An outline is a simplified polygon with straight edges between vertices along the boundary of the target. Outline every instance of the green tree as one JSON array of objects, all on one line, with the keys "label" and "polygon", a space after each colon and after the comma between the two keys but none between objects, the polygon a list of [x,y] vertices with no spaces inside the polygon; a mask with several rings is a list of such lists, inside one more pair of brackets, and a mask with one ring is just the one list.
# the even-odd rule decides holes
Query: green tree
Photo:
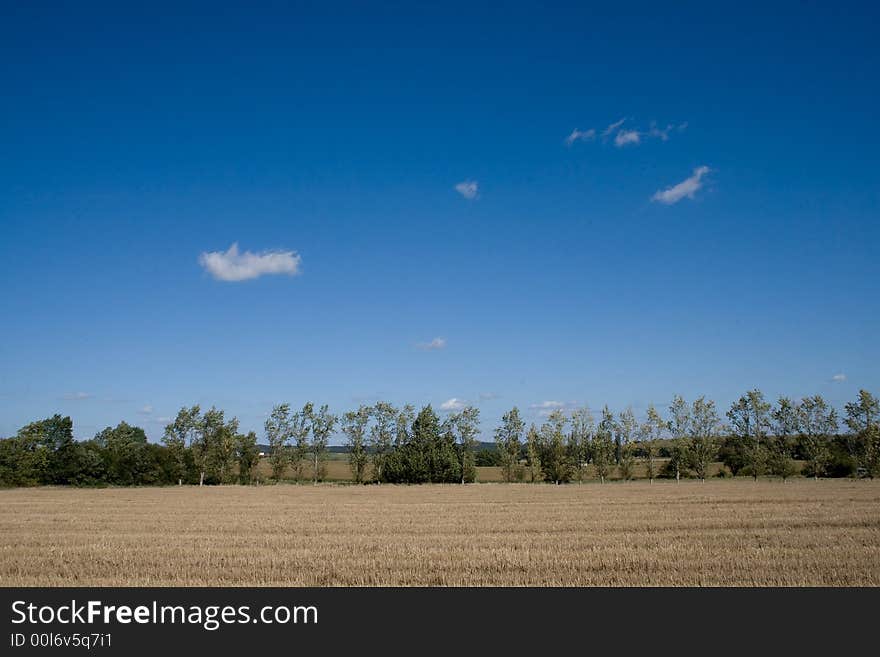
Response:
[{"label": "green tree", "polygon": [[529,473],[530,482],[534,483],[543,476],[541,458],[541,443],[539,431],[535,425],[531,424],[527,433],[526,440],[527,461]]},{"label": "green tree", "polygon": [[859,392],[858,400],[845,404],[846,418],[846,423],[851,432],[847,440],[847,446],[858,467],[871,476],[880,475],[880,427],[878,427],[878,418],[880,418],[880,400],[862,388]]},{"label": "green tree", "polygon": [[717,435],[720,425],[720,420],[715,409],[715,401],[707,400],[702,396],[693,402],[690,417],[690,439],[688,447],[689,462],[697,477],[704,482],[708,473],[708,468],[717,456],[718,449],[717,442]]},{"label": "green tree", "polygon": [[670,418],[668,427],[672,440],[670,467],[674,470],[676,481],[680,481],[682,470],[687,467],[689,455],[687,441],[691,431],[691,409],[680,395],[675,395],[670,406]]},{"label": "green tree", "polygon": [[568,419],[561,410],[554,410],[549,415],[546,422],[542,426],[540,432],[540,458],[545,480],[558,484],[568,482],[571,476],[572,468],[570,453],[566,446],[565,427]]},{"label": "green tree", "polygon": [[514,481],[516,470],[519,466],[520,455],[522,447],[522,437],[524,429],[524,425],[517,407],[513,408],[502,416],[502,424],[495,429],[495,441],[500,459],[503,477],[506,482]]},{"label": "green tree", "polygon": [[338,418],[329,412],[329,408],[326,404],[321,406],[318,412],[313,416],[311,424],[312,439],[310,445],[313,468],[313,484],[317,486],[318,480],[324,477],[324,468],[323,463],[326,457],[327,447],[329,442],[329,438],[332,433]]},{"label": "green tree", "polygon": [[572,412],[570,423],[571,427],[568,448],[575,475],[578,481],[583,481],[584,468],[589,458],[589,448],[595,428],[594,418],[589,408],[585,406]]},{"label": "green tree", "polygon": [[201,411],[199,405],[195,405],[189,408],[184,407],[180,409],[175,419],[165,427],[162,441],[170,451],[173,461],[173,475],[180,486],[187,472],[187,447],[192,448],[197,439],[201,422]]},{"label": "green tree", "polygon": [[103,451],[105,464],[105,476],[108,483],[126,486],[146,484],[154,479],[156,466],[147,447],[148,442],[144,429],[129,425],[123,421],[114,428],[107,427],[95,436],[94,441]]},{"label": "green tree", "polygon": [[797,407],[798,420],[797,424],[800,435],[802,449],[807,462],[807,470],[817,479],[826,473],[831,453],[831,436],[838,430],[838,422],[836,410],[828,404],[821,395],[803,398]]},{"label": "green tree", "polygon": [[367,428],[371,413],[369,407],[362,405],[355,411],[346,412],[343,416],[342,430],[347,439],[346,444],[348,449],[349,463],[355,482],[359,484],[364,482],[368,458],[366,440]]},{"label": "green tree", "polygon": [[772,410],[771,414],[773,421],[773,437],[769,441],[769,456],[768,463],[770,472],[775,475],[780,476],[784,483],[787,478],[795,473],[794,460],[792,456],[793,446],[792,442],[798,431],[798,411],[797,406],[789,397],[779,396],[776,407]]},{"label": "green tree", "polygon": [[596,473],[604,484],[614,460],[615,452],[615,445],[613,435],[616,425],[614,415],[606,404],[602,411],[602,417],[599,423],[591,444],[591,457]]},{"label": "green tree", "polygon": [[656,475],[656,470],[657,444],[662,438],[667,425],[652,403],[647,409],[646,420],[641,426],[641,439],[640,444],[644,455],[646,470],[650,483],[652,483]]},{"label": "green tree", "polygon": [[212,474],[222,484],[234,483],[234,472],[237,438],[239,427],[239,421],[236,417],[224,422],[224,411],[219,411],[219,425],[212,428],[211,453],[210,461]]},{"label": "green tree", "polygon": [[255,432],[251,431],[246,434],[236,434],[235,458],[238,466],[238,473],[239,483],[246,485],[252,483],[257,465],[259,461],[259,450],[257,446],[257,436]]},{"label": "green tree", "polygon": [[307,402],[302,409],[291,416],[290,424],[292,453],[291,458],[295,480],[299,482],[303,477],[303,465],[309,454],[310,448],[309,437],[311,433],[314,416],[314,407],[312,402]]},{"label": "green tree", "polygon": [[621,476],[625,481],[632,479],[634,474],[635,455],[634,452],[634,443],[638,430],[638,424],[632,409],[629,406],[626,410],[619,414],[616,426],[616,431],[619,438],[620,451],[619,452],[619,468]]},{"label": "green tree", "polygon": [[272,477],[276,483],[282,478],[291,458],[289,441],[294,436],[293,421],[289,404],[283,403],[274,406],[264,425],[265,432],[269,448],[269,460],[272,471]]},{"label": "green tree", "polygon": [[450,418],[452,427],[457,440],[458,461],[460,472],[460,483],[474,482],[476,478],[476,471],[474,461],[474,450],[479,432],[479,409],[472,406],[467,406]]},{"label": "green tree", "polygon": [[755,480],[764,472],[767,462],[767,434],[770,424],[770,415],[771,405],[765,401],[763,394],[759,389],[753,389],[745,394],[733,404],[727,414],[734,434],[739,440],[739,446],[742,451],[742,457],[745,467]]},{"label": "green tree", "polygon": [[369,443],[372,453],[374,479],[381,483],[384,479],[386,463],[393,449],[394,443],[394,432],[398,411],[391,404],[384,402],[379,402],[372,408],[372,415],[375,419],[370,431]]}]

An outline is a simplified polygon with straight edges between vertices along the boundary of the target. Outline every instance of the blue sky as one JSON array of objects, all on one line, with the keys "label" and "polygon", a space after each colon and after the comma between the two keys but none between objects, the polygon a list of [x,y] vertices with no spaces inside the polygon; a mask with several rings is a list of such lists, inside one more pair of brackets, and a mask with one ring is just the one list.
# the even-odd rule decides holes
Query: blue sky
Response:
[{"label": "blue sky", "polygon": [[880,163],[877,9],[870,5],[714,4],[564,6],[393,3],[379,8],[327,3],[226,7],[180,4],[139,8],[79,4],[53,8],[18,2],[0,22],[0,275],[4,303],[0,334],[0,436],[55,412],[73,415],[78,438],[126,418],[159,439],[163,422],[184,404],[218,405],[258,430],[273,403],[328,403],[338,412],[378,399],[440,406],[451,399],[480,404],[486,438],[503,411],[516,404],[534,421],[553,403],[622,407],[706,394],[725,410],[734,397],[757,385],[770,397],[821,393],[840,406],[862,387],[879,393]]}]

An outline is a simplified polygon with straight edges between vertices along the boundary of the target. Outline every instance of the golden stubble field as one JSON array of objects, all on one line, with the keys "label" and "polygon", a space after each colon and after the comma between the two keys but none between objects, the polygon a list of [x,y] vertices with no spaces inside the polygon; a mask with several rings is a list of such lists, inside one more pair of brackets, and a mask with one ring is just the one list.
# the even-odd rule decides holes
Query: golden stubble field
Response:
[{"label": "golden stubble field", "polygon": [[119,489],[20,489],[0,491],[0,586],[156,585],[319,585],[558,585],[880,585],[880,482],[850,480],[763,482],[737,481],[589,484],[561,486],[518,484],[379,486],[296,485]]}]

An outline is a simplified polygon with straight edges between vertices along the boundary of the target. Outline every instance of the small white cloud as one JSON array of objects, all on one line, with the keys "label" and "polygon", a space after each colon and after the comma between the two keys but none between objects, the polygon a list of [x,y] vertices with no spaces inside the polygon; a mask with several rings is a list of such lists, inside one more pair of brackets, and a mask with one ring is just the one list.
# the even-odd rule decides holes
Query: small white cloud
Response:
[{"label": "small white cloud", "polygon": [[155,417],[155,422],[162,424],[167,424],[172,422],[174,418],[164,416],[160,416],[156,418]]},{"label": "small white cloud", "polygon": [[454,188],[460,195],[466,199],[470,200],[477,199],[479,190],[478,181],[469,181],[463,181],[455,185]]},{"label": "small white cloud", "polygon": [[608,137],[620,128],[627,119],[623,118],[611,124],[603,131],[601,136],[604,138]]},{"label": "small white cloud", "polygon": [[425,343],[419,343],[418,347],[423,350],[438,350],[443,349],[447,346],[447,342],[445,338],[437,337],[429,342]]},{"label": "small white cloud", "polygon": [[537,404],[533,404],[529,407],[534,410],[552,410],[562,408],[566,405],[562,402],[556,401],[544,401]]},{"label": "small white cloud", "polygon": [[70,401],[77,401],[86,400],[91,398],[94,396],[90,393],[82,392],[76,392],[74,393],[65,393],[62,397],[63,400]]},{"label": "small white cloud", "polygon": [[144,415],[149,415],[153,413],[154,409],[152,405],[146,404],[148,405],[143,406],[138,412],[139,414]]},{"label": "small white cloud", "polygon": [[227,251],[209,252],[203,252],[199,257],[199,264],[217,280],[232,282],[254,279],[264,275],[277,274],[295,275],[299,273],[301,257],[293,251],[266,251],[259,253],[247,251],[240,253],[237,243],[233,243]]},{"label": "small white cloud", "polygon": [[648,133],[648,136],[658,138],[662,141],[668,141],[669,137],[669,133],[672,131],[673,127],[671,124],[667,125],[666,128],[662,129],[658,128],[655,121],[654,123],[652,120]]},{"label": "small white cloud", "polygon": [[596,137],[596,130],[591,128],[585,131],[581,131],[578,129],[574,129],[571,134],[566,137],[565,142],[566,146],[571,146],[578,141],[593,141]]},{"label": "small white cloud", "polygon": [[618,132],[614,140],[615,145],[619,148],[631,144],[639,144],[641,140],[640,133],[635,130],[623,130]]},{"label": "small white cloud", "polygon": [[489,401],[494,400],[500,398],[496,393],[488,392],[479,393],[479,401]]},{"label": "small white cloud", "polygon": [[466,405],[466,401],[456,398],[452,398],[440,404],[440,409],[444,411],[454,411],[463,409]]},{"label": "small white cloud", "polygon": [[841,383],[846,381],[847,379],[846,375],[844,373],[841,373],[837,374],[832,377],[832,381],[836,383]]},{"label": "small white cloud", "polygon": [[669,205],[676,203],[685,197],[693,199],[696,192],[703,187],[702,179],[710,170],[708,166],[701,166],[694,169],[693,175],[681,182],[665,190],[657,191],[650,200]]}]

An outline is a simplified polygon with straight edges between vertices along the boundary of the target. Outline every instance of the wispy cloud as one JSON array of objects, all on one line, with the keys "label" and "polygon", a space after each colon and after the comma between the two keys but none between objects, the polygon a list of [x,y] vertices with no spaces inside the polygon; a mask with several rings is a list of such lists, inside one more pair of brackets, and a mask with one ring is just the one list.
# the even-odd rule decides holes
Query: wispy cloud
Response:
[{"label": "wispy cloud", "polygon": [[575,129],[566,137],[565,142],[566,146],[571,146],[578,141],[593,141],[596,137],[596,130],[592,128],[585,131]]},{"label": "wispy cloud", "polygon": [[842,383],[846,381],[847,379],[846,375],[843,373],[837,373],[839,374],[835,374],[832,378],[832,381],[836,383]]},{"label": "wispy cloud", "polygon": [[90,393],[82,392],[76,392],[72,393],[66,393],[62,396],[62,400],[69,401],[80,401],[90,399],[94,396]]},{"label": "wispy cloud", "polygon": [[152,405],[147,404],[140,409],[138,411],[139,414],[144,415],[151,415],[154,411],[154,409]]},{"label": "wispy cloud", "polygon": [[498,394],[491,392],[484,392],[479,394],[479,401],[489,401],[494,400],[499,398]]},{"label": "wispy cloud", "polygon": [[616,134],[614,141],[615,145],[619,148],[631,144],[639,144],[641,140],[641,137],[639,132],[635,130],[621,130]]},{"label": "wispy cloud", "polygon": [[551,401],[545,401],[535,404],[533,404],[529,407],[534,410],[553,410],[562,408],[566,405],[562,402],[556,401],[549,400]]},{"label": "wispy cloud", "polygon": [[601,136],[604,138],[608,137],[616,131],[623,125],[627,118],[621,118],[620,120],[615,122],[611,124],[603,131]]},{"label": "wispy cloud", "polygon": [[453,397],[444,402],[440,405],[440,409],[444,411],[454,411],[463,409],[466,405],[466,401]]},{"label": "wispy cloud", "polygon": [[424,343],[420,343],[417,345],[420,349],[425,350],[439,350],[444,349],[447,345],[447,339],[440,337],[436,337],[429,342]]},{"label": "wispy cloud", "polygon": [[558,411],[571,412],[579,406],[574,402],[565,402],[553,400],[547,400],[529,406],[530,410],[537,412],[538,416],[545,417],[549,416],[553,411]]},{"label": "wispy cloud", "polygon": [[703,184],[702,178],[711,171],[708,166],[700,166],[695,169],[690,177],[679,183],[667,189],[657,191],[650,200],[669,205],[674,204],[686,197],[692,199],[696,193],[702,188]]},{"label": "wispy cloud", "polygon": [[670,135],[673,131],[680,132],[684,131],[687,127],[688,123],[684,122],[676,126],[669,124],[664,128],[658,128],[656,121],[652,121],[648,130],[647,135],[654,138],[658,138],[662,141],[668,141]]},{"label": "wispy cloud", "polygon": [[199,262],[205,270],[211,274],[215,279],[228,282],[235,282],[254,279],[264,275],[280,274],[293,275],[298,274],[301,262],[301,257],[293,251],[266,251],[255,253],[248,251],[240,252],[237,243],[233,243],[227,251],[203,252],[199,257]]},{"label": "wispy cloud", "polygon": [[466,180],[455,185],[454,188],[460,195],[466,199],[471,200],[478,198],[479,186],[477,181]]}]

